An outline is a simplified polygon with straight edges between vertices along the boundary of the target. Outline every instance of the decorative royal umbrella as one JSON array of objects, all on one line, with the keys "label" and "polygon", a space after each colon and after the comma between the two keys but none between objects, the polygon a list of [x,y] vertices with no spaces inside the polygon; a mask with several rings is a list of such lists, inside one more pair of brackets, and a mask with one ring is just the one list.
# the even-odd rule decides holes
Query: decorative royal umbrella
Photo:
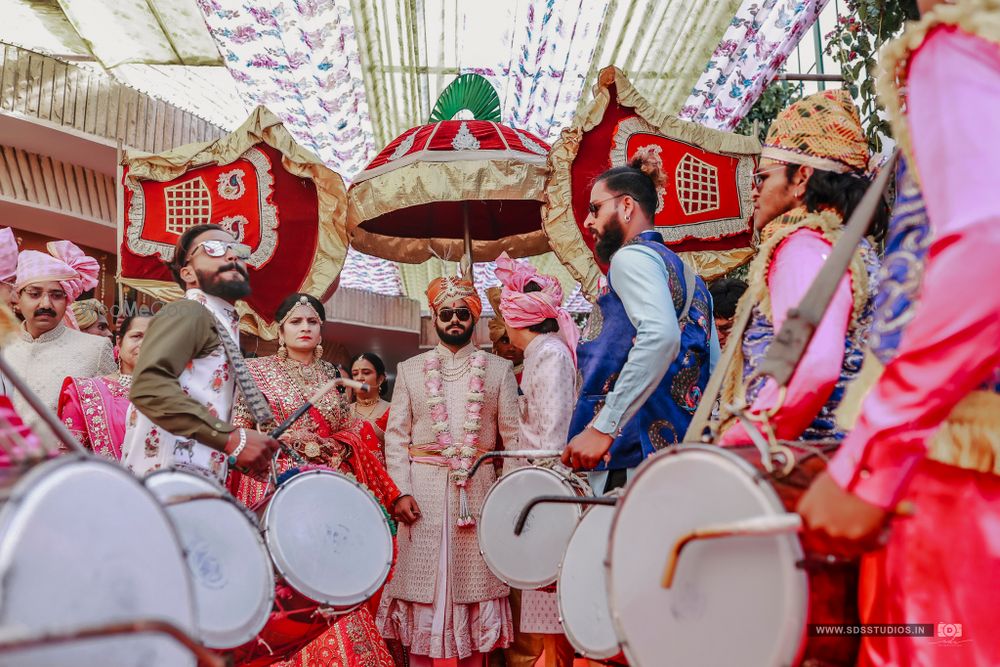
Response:
[{"label": "decorative royal umbrella", "polygon": [[275,115],[259,106],[244,124],[225,137],[209,144],[188,144],[161,154],[127,153],[123,161],[124,206],[119,253],[119,281],[158,300],[171,301],[184,296],[168,270],[178,238],[186,229],[201,223],[216,223],[231,231],[238,241],[250,246],[252,254],[247,262],[253,294],[236,304],[242,330],[266,340],[275,340],[279,331],[272,314],[288,293],[304,291],[323,301],[331,297],[347,251],[345,187],[341,176],[325,166],[315,154],[298,145]]},{"label": "decorative royal umbrella", "polygon": [[640,95],[621,70],[610,66],[601,71],[594,89],[594,100],[577,114],[571,127],[564,129],[550,153],[543,221],[552,249],[590,297],[596,296],[603,269],[592,254],[593,240],[581,227],[587,216],[592,182],[606,169],[627,164],[640,148],[654,147],[662,160],[668,181],[659,193],[659,205],[655,222],[666,243],[707,280],[714,279],[750,260],[752,174],[761,148],[757,138],[716,130],[683,120],[658,110]]},{"label": "decorative royal umbrella", "polygon": [[[444,91],[428,124],[410,129],[388,144],[354,180],[349,190],[348,230],[352,246],[367,254],[412,265],[435,257],[455,261],[462,259],[467,271],[472,262],[491,261],[504,251],[513,257],[528,257],[550,251],[545,233],[540,226],[548,145],[536,135],[498,123],[499,99],[491,84],[477,75],[462,75]],[[473,120],[451,119],[462,110],[472,113]]]}]

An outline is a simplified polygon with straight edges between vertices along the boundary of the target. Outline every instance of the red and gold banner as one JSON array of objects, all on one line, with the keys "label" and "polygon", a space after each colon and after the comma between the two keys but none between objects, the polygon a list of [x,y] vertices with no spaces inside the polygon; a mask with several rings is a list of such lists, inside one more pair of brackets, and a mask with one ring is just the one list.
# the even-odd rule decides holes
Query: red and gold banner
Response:
[{"label": "red and gold banner", "polygon": [[681,120],[655,109],[634,89],[620,70],[611,66],[601,71],[594,93],[595,100],[576,117],[572,126],[564,130],[549,155],[543,225],[553,250],[590,296],[595,294],[603,268],[592,254],[593,240],[581,227],[588,214],[591,188],[596,177],[609,168],[626,165],[638,149],[653,146],[662,160],[667,181],[660,192],[655,224],[667,244],[706,279],[718,277],[750,258],[752,176],[761,147],[756,138],[719,131]]},{"label": "red and gold banner", "polygon": [[273,317],[277,306],[291,292],[302,291],[325,301],[332,293],[346,254],[346,193],[342,178],[322,164],[316,156],[297,145],[274,115],[261,107],[234,133],[214,143],[188,145],[160,155],[128,154],[124,161],[125,215],[120,252],[120,281],[159,299],[172,300],[183,296],[168,268],[177,239],[186,229],[201,223],[219,224],[252,249],[248,265],[253,294],[237,304],[242,330],[269,340],[278,337]]}]

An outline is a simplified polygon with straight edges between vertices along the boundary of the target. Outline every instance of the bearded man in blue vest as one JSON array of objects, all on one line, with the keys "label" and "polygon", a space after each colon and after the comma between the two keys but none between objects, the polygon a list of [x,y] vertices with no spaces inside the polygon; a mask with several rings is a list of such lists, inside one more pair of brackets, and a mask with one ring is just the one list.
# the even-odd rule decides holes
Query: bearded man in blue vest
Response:
[{"label": "bearded man in blue vest", "polygon": [[599,297],[578,347],[578,362],[582,383],[562,462],[575,468],[595,469],[589,475],[595,493],[602,494],[625,485],[631,472],[649,455],[681,440],[698,405],[719,349],[712,316],[711,298],[705,283],[670,250],[654,227],[654,217],[666,179],[658,152],[653,148],[639,150],[628,165],[610,169],[599,176],[592,187],[586,228],[594,236],[596,258],[609,265],[607,290]]}]

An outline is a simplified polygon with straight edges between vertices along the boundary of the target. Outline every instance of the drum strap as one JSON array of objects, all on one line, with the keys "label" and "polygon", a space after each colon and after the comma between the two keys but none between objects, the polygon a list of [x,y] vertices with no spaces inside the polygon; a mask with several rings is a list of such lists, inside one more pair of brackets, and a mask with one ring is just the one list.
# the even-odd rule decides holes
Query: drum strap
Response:
[{"label": "drum strap", "polygon": [[222,326],[212,325],[218,335],[223,347],[233,367],[236,382],[246,402],[248,409],[253,417],[255,422],[259,426],[273,422],[274,418],[266,398],[256,384],[253,379],[237,344]]},{"label": "drum strap", "polygon": [[696,286],[696,274],[686,263],[682,261],[683,269],[683,274],[686,287],[686,295],[683,309],[678,318],[679,323],[682,328],[685,325],[688,318],[695,294]]},{"label": "drum strap", "polygon": [[[790,309],[785,321],[770,345],[754,376],[771,376],[781,388],[787,385],[829,305],[844,274],[847,270],[857,248],[867,231],[893,175],[898,153],[895,149],[851,216],[843,233],[834,246],[827,260],[797,308]],[[733,325],[725,350],[711,377],[684,439],[687,442],[701,442],[728,369],[742,340],[753,309],[747,308]]]}]

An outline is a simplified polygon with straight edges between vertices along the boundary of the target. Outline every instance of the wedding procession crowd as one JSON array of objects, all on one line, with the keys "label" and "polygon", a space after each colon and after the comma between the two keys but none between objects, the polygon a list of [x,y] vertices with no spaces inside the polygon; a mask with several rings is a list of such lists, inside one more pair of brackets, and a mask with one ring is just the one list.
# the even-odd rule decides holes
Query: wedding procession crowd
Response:
[{"label": "wedding procession crowd", "polygon": [[[425,289],[439,345],[388,369],[377,355],[363,351],[342,368],[323,359],[324,304],[308,293],[290,293],[272,315],[280,330],[277,354],[249,359],[241,350],[237,301],[250,297],[249,249],[222,225],[196,224],[179,235],[169,268],[185,298],[115,319],[98,300],[80,298],[97,285],[98,263],[67,240],[19,252],[11,229],[0,230],[0,280],[20,324],[1,357],[82,446],[141,477],[173,469],[207,478],[253,512],[267,502],[276,485],[315,468],[345,473],[377,500],[394,532],[391,574],[366,602],[329,616],[316,611],[323,606],[293,597],[307,613],[275,612],[253,640],[227,654],[236,665],[430,666],[447,659],[459,667],[553,665],[570,667],[580,650],[566,635],[555,586],[513,588],[495,569],[480,526],[490,489],[525,467],[545,467],[579,485],[589,495],[627,500],[651,460],[683,445],[701,443],[750,459],[781,450],[790,469],[803,462],[798,451],[822,458],[824,470],[805,478],[787,511],[799,515],[810,580],[809,623],[904,625],[942,623],[953,629],[939,640],[896,633],[832,638],[809,632],[793,650],[802,665],[1000,665],[1000,644],[992,635],[1000,614],[992,596],[1000,584],[1000,375],[1000,306],[992,289],[1000,246],[1000,199],[995,191],[1000,133],[1000,10],[963,13],[947,3],[887,54],[907,74],[905,95],[890,113],[901,147],[892,208],[880,197],[860,215],[875,173],[857,108],[847,91],[823,91],[792,103],[772,122],[753,176],[754,255],[743,281],[727,277],[709,285],[667,245],[654,223],[661,193],[672,184],[657,150],[644,150],[594,180],[585,223],[607,281],[582,331],[565,307],[560,281],[504,254],[495,259],[499,287],[490,291],[492,352],[476,347],[473,334],[485,308],[476,286],[465,276],[436,277]],[[853,215],[864,228],[789,379],[779,383],[764,362],[840,241]],[[4,379],[2,409],[27,443],[57,438],[23,394]],[[688,611],[664,609],[643,621],[652,628]],[[715,502],[707,489],[690,491],[692,504]],[[627,647],[605,664],[624,664],[634,655]],[[685,510],[680,504],[653,508],[664,515]],[[495,452],[525,452],[480,462]],[[329,388],[339,378],[361,384]]]}]

